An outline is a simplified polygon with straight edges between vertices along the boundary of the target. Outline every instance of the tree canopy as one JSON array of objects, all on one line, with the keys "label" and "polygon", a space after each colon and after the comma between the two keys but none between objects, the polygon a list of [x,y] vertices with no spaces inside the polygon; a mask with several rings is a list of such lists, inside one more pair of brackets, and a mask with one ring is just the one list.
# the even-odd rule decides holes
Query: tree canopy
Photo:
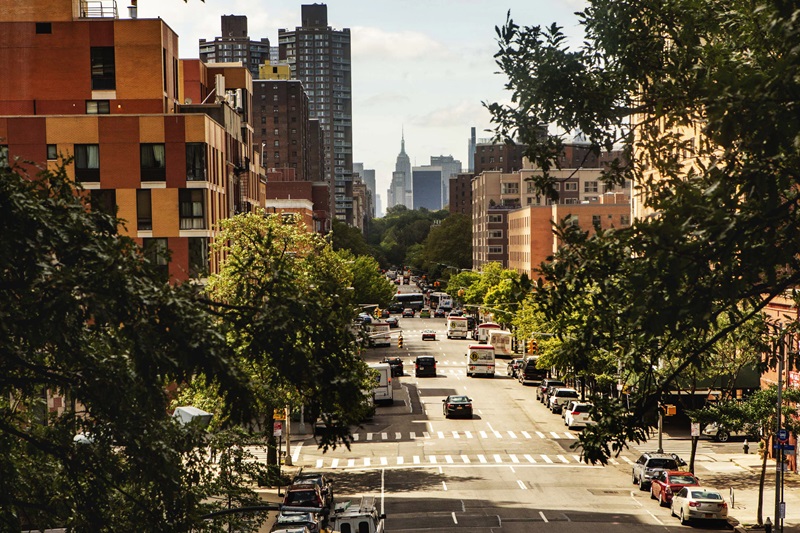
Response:
[{"label": "tree canopy", "polygon": [[[762,310],[771,299],[800,283],[800,243],[797,177],[800,160],[800,121],[785,118],[798,116],[800,54],[797,47],[800,18],[796,4],[773,0],[760,3],[757,10],[749,1],[673,0],[591,0],[578,16],[585,35],[581,45],[572,49],[560,27],[519,26],[510,16],[498,31],[497,63],[508,78],[511,105],[488,104],[501,137],[518,139],[529,146],[527,155],[541,169],[533,183],[551,198],[558,196],[550,170],[559,166],[561,136],[537,140],[540,124],[553,124],[566,133],[580,131],[596,153],[624,143],[630,164],[614,162],[603,176],[612,183],[630,179],[650,216],[635,220],[631,228],[602,231],[591,237],[564,227],[558,230],[564,246],[544,272],[545,279],[535,293],[548,320],[557,321],[559,316],[582,317],[585,328],[562,333],[562,348],[578,368],[599,355],[611,353],[624,371],[637,375],[629,412],[622,402],[607,402],[602,422],[583,434],[581,443],[589,460],[600,460],[643,438],[646,416],[675,379],[691,369],[702,372],[708,365],[712,346]],[[658,371],[664,353],[674,353],[678,361],[667,374]],[[727,326],[708,335],[723,312],[731,319]]]}]

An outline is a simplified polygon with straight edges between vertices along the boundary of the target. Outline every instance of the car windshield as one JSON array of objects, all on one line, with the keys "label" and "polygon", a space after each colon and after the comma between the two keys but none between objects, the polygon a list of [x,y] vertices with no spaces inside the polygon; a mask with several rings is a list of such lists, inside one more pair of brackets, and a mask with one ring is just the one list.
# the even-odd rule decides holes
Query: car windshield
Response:
[{"label": "car windshield", "polygon": [[591,408],[591,404],[579,404],[575,406],[574,405],[573,412],[583,413],[587,413],[590,412]]},{"label": "car windshield", "polygon": [[560,391],[556,394],[560,397],[566,397],[577,398],[579,394],[575,391],[566,390],[564,391]]},{"label": "car windshield", "polygon": [[674,475],[670,477],[670,483],[677,484],[692,484],[696,482],[692,476],[688,475]]},{"label": "car windshield", "polygon": [[310,514],[306,513],[292,513],[288,514],[282,514],[278,516],[277,522],[281,524],[297,524],[301,523],[314,522]]},{"label": "car windshield", "polygon": [[661,469],[677,469],[678,466],[676,461],[672,459],[653,458],[647,463],[647,467],[652,469],[656,468]]},{"label": "car windshield", "polygon": [[469,399],[465,396],[452,396],[450,397],[449,398],[449,402],[452,403],[468,403]]},{"label": "car windshield", "polygon": [[723,500],[720,494],[715,492],[707,491],[692,491],[690,496],[694,499],[720,500]]},{"label": "car windshield", "polygon": [[291,506],[308,507],[315,507],[318,503],[315,491],[311,490],[301,490],[297,491],[288,492],[286,504]]},{"label": "car windshield", "polygon": [[417,357],[417,362],[421,364],[432,364],[433,362],[433,358],[431,357]]}]

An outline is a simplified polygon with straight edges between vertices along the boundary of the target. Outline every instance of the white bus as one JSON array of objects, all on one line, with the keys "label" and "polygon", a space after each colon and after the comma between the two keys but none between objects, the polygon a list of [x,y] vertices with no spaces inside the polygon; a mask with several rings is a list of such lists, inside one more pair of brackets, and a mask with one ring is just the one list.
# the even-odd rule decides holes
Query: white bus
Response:
[{"label": "white bus", "polygon": [[512,348],[512,334],[510,331],[498,329],[489,329],[488,334],[487,343],[493,346],[495,350],[495,356],[502,358],[510,358],[515,357]]},{"label": "white bus", "polygon": [[447,326],[446,335],[448,339],[455,338],[467,339],[468,330],[468,322],[467,317],[460,317],[452,316],[447,318]]},{"label": "white bus", "polygon": [[472,344],[468,346],[467,361],[467,376],[472,377],[478,375],[494,377],[495,373],[495,356],[494,347],[488,344]]}]

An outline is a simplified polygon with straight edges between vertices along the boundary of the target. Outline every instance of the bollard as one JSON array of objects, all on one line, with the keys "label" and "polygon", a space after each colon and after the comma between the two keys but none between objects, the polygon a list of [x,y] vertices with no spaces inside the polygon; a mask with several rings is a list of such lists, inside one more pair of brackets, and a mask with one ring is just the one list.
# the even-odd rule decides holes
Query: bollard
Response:
[{"label": "bollard", "polygon": [[765,533],[772,533],[772,523],[769,517],[767,517],[764,525],[765,531]]},{"label": "bollard", "polygon": [[749,445],[747,440],[745,439],[743,446],[743,453],[745,454],[749,454]]}]

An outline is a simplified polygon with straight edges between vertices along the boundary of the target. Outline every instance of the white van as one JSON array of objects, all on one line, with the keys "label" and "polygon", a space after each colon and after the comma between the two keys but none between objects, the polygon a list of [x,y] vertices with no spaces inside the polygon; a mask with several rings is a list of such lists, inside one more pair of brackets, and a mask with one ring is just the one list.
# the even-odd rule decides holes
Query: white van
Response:
[{"label": "white van", "polygon": [[376,363],[368,365],[370,368],[377,371],[376,384],[373,389],[373,395],[375,403],[380,404],[393,404],[393,393],[391,367],[388,363]]},{"label": "white van", "polygon": [[512,348],[512,334],[510,331],[498,329],[490,329],[488,332],[487,343],[493,346],[495,350],[495,356],[502,358],[510,358],[515,357]]},{"label": "white van", "polygon": [[366,328],[369,346],[391,346],[391,339],[390,324],[387,322],[373,320]]},{"label": "white van", "polygon": [[489,344],[472,344],[468,346],[467,361],[467,376],[472,377],[478,375],[486,375],[492,377],[495,375],[495,351],[493,346]]},{"label": "white van", "polygon": [[475,330],[473,338],[480,343],[488,343],[488,336],[490,331],[495,329],[499,330],[502,327],[498,324],[490,322],[486,322],[478,325]]},{"label": "white van", "polygon": [[466,339],[468,332],[468,321],[466,317],[460,316],[452,316],[447,318],[447,329],[446,334],[448,339],[455,338],[459,338]]}]

